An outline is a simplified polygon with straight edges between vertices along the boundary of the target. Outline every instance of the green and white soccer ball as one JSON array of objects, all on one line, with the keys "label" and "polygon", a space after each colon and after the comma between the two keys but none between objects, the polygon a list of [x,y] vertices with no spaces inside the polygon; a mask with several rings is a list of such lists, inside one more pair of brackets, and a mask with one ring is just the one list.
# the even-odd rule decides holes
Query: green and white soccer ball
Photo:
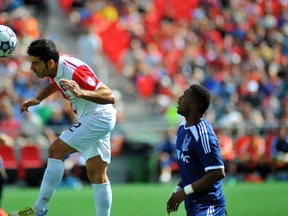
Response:
[{"label": "green and white soccer ball", "polygon": [[14,51],[16,47],[17,43],[17,39],[16,35],[12,29],[7,26],[3,25],[0,25],[0,58],[7,57],[11,55]]}]

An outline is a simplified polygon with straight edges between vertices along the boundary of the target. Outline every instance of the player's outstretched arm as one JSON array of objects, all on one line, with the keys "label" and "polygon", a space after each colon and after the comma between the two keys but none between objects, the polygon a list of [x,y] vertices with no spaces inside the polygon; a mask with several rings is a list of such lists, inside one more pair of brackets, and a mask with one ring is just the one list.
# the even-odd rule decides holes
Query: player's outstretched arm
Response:
[{"label": "player's outstretched arm", "polygon": [[28,108],[31,106],[34,106],[40,104],[42,100],[46,99],[48,97],[52,94],[57,91],[55,87],[51,84],[49,84],[46,88],[41,91],[39,95],[35,98],[24,101],[20,108],[20,113],[27,112],[28,112]]},{"label": "player's outstretched arm", "polygon": [[41,100],[40,102],[39,100],[34,98],[35,99],[31,99],[24,101],[20,108],[20,113],[27,112],[28,112],[28,108],[31,106],[34,106],[40,104]]}]

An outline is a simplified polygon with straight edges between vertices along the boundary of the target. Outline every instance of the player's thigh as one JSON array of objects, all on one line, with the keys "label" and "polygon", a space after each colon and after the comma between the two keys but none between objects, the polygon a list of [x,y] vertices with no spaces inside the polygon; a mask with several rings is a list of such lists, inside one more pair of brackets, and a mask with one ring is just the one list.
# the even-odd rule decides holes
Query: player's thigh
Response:
[{"label": "player's thigh", "polygon": [[58,137],[51,145],[49,148],[48,158],[53,158],[63,160],[65,156],[66,156],[77,151],[77,150],[70,146],[66,143],[60,139]]}]

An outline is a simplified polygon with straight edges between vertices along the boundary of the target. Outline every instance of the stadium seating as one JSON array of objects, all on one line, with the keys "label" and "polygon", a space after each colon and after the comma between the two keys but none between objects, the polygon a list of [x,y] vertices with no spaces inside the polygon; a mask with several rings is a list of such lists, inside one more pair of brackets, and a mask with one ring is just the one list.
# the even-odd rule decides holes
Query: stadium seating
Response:
[{"label": "stadium seating", "polygon": [[42,157],[40,148],[35,144],[24,145],[20,150],[20,162],[19,179],[23,180],[24,181],[30,186],[35,186],[39,185],[44,172],[44,163]]},{"label": "stadium seating", "polygon": [[8,183],[12,183],[16,182],[19,165],[15,155],[15,152],[13,147],[7,145],[1,144],[0,147],[0,154],[2,157],[4,162],[4,166],[6,170],[8,177]]}]

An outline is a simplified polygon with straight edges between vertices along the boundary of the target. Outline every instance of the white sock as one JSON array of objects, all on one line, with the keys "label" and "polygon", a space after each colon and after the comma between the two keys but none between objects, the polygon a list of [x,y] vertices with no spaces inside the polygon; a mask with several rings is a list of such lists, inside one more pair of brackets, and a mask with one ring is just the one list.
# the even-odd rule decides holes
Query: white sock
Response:
[{"label": "white sock", "polygon": [[110,182],[106,183],[100,184],[92,184],[94,192],[94,202],[96,210],[96,215],[99,216],[110,216],[111,209],[112,203],[112,192]]},{"label": "white sock", "polygon": [[46,209],[48,204],[54,193],[58,185],[62,179],[64,172],[64,162],[60,160],[51,158],[48,158],[47,169],[46,167],[45,172],[42,180],[39,194],[37,199],[35,203],[34,204],[35,209],[37,213],[41,213],[45,212]]}]

